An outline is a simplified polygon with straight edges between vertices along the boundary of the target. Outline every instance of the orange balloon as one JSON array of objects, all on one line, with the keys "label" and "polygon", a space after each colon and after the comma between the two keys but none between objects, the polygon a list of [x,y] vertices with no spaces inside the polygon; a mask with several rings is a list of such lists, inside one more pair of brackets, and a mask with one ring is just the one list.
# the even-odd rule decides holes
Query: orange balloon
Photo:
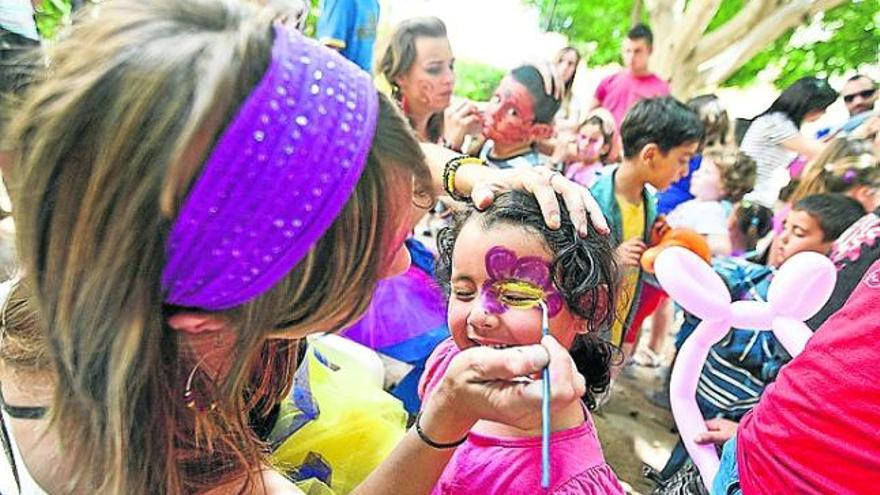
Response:
[{"label": "orange balloon", "polygon": [[711,257],[711,251],[707,242],[704,237],[691,229],[681,228],[674,228],[664,232],[660,241],[657,245],[646,250],[641,257],[641,263],[643,270],[649,273],[654,273],[654,262],[657,256],[661,252],[666,248],[672,246],[682,247],[693,252],[709,264]]}]

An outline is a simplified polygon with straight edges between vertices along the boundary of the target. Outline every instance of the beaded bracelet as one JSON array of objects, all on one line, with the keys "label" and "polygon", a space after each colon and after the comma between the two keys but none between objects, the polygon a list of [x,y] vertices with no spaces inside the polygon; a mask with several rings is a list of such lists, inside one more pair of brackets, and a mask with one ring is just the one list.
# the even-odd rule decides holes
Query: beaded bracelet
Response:
[{"label": "beaded bracelet", "polygon": [[470,164],[485,165],[484,161],[478,158],[467,156],[457,156],[446,163],[442,177],[444,189],[448,195],[457,201],[466,202],[470,201],[470,198],[462,195],[455,191],[455,175],[458,169],[461,165]]},{"label": "beaded bracelet", "polygon": [[428,445],[433,448],[441,450],[455,448],[463,444],[467,440],[468,436],[467,434],[460,440],[449,443],[439,443],[429,438],[422,429],[420,424],[421,412],[419,412],[416,417],[415,424],[415,428],[418,435],[421,440]]}]

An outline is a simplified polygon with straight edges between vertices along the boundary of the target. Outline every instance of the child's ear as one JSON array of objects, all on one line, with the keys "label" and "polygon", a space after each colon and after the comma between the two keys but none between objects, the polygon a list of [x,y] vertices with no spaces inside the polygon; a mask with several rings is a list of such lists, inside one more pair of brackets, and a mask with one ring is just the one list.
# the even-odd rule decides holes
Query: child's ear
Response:
[{"label": "child's ear", "polygon": [[656,143],[649,143],[644,145],[640,151],[639,154],[640,161],[648,165],[653,168],[654,161],[658,159],[660,155],[660,150]]},{"label": "child's ear", "polygon": [[530,133],[533,140],[543,140],[552,137],[553,133],[553,126],[550,124],[541,123],[537,123],[532,125]]}]

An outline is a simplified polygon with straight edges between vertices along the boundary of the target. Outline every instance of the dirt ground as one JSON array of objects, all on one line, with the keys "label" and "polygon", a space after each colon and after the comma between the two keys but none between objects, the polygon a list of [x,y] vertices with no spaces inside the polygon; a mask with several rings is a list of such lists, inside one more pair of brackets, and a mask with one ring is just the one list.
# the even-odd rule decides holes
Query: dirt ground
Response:
[{"label": "dirt ground", "polygon": [[645,368],[631,365],[616,380],[610,401],[593,414],[606,459],[630,493],[648,495],[655,485],[642,475],[642,465],[647,464],[659,469],[663,467],[677,439],[677,435],[672,432],[673,420],[669,411],[655,405],[646,398],[646,394],[663,387],[663,377],[669,368]]}]

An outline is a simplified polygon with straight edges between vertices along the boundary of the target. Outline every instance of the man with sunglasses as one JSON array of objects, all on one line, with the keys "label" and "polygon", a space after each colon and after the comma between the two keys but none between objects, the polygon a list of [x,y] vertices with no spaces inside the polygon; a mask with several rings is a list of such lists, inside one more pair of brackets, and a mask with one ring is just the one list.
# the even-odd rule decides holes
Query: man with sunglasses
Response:
[{"label": "man with sunglasses", "polygon": [[850,116],[849,120],[841,126],[837,134],[849,134],[863,124],[871,117],[876,115],[874,108],[878,98],[877,87],[876,82],[867,76],[860,74],[856,74],[847,80],[844,84],[840,92]]}]

